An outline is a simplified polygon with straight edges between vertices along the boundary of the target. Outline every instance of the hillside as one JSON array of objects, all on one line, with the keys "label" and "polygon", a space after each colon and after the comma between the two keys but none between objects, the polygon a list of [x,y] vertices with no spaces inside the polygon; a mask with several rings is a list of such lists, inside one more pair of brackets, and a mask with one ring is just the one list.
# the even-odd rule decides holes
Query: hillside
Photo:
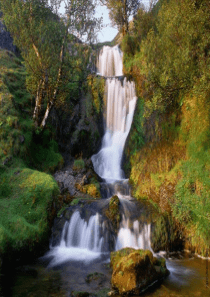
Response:
[{"label": "hillside", "polygon": [[130,180],[133,186],[133,194],[138,199],[148,199],[158,206],[160,213],[173,219],[174,223],[179,230],[185,244],[185,248],[195,250],[198,254],[206,255],[210,245],[210,134],[210,78],[209,74],[210,60],[210,43],[209,18],[210,8],[209,1],[171,1],[159,1],[155,7],[147,12],[140,10],[134,21],[134,27],[130,34],[124,37],[121,45],[124,52],[124,69],[127,76],[135,79],[138,98],[137,108],[132,129],[126,151],[126,155],[131,164],[127,168],[130,173]]}]

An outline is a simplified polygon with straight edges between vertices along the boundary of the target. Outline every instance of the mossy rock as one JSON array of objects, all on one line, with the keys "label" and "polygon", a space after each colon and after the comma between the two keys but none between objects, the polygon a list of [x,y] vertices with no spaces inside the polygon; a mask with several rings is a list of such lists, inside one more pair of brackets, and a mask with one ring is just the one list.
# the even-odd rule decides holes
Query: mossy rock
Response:
[{"label": "mossy rock", "polygon": [[151,251],[147,250],[136,250],[132,248],[126,248],[119,251],[113,252],[111,254],[111,265],[113,270],[111,282],[112,286],[112,289],[123,295],[127,295],[131,294],[136,295],[140,294],[145,289],[158,281],[160,281],[170,273],[166,267],[165,259],[158,259],[154,257]]},{"label": "mossy rock", "polygon": [[38,245],[42,245],[43,241],[48,241],[50,226],[49,222],[51,218],[52,205],[57,203],[59,193],[59,189],[57,184],[53,177],[48,174],[27,168],[10,168],[10,170],[2,175],[2,182],[0,182],[0,187],[4,186],[4,181],[7,182],[10,188],[9,194],[5,197],[1,195],[0,204],[1,211],[0,222],[0,253],[7,254],[8,250],[17,252],[20,251],[35,251]]},{"label": "mossy rock", "polygon": [[86,282],[89,283],[94,280],[97,280],[105,277],[103,273],[93,272],[95,273],[92,273],[88,274],[86,278],[85,279]]},{"label": "mossy rock", "polygon": [[120,206],[120,201],[117,195],[115,195],[110,199],[108,208],[105,212],[106,217],[109,219],[112,225],[115,232],[116,234],[118,231],[121,217],[120,215],[119,204]]},{"label": "mossy rock", "polygon": [[97,184],[94,184],[82,185],[78,183],[75,184],[76,189],[85,194],[87,194],[92,197],[95,198],[101,198],[101,195],[99,187],[98,188]]}]

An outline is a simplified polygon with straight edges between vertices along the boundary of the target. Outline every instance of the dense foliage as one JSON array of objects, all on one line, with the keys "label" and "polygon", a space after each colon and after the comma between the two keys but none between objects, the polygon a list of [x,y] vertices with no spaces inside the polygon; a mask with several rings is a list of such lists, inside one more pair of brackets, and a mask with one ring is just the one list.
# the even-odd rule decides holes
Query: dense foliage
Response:
[{"label": "dense foliage", "polygon": [[[14,43],[18,46],[24,59],[28,75],[27,80],[27,88],[35,99],[33,114],[33,118],[35,125],[41,129],[45,127],[51,110],[57,103],[62,101],[66,94],[66,88],[63,88],[64,82],[68,81],[73,83],[71,70],[75,67],[79,68],[81,65],[74,47],[75,43],[82,42],[74,36],[85,37],[87,41],[92,42],[95,30],[100,26],[100,22],[94,16],[94,12],[95,6],[92,0],[84,0],[80,1],[72,0],[65,1],[65,14],[60,17],[58,11],[61,6],[62,2],[57,0],[49,1],[43,0],[25,1],[19,0],[15,1],[11,0],[1,1],[0,2],[3,13],[4,23],[14,39]],[[81,57],[89,57],[86,51]],[[79,65],[74,64],[75,59]]]},{"label": "dense foliage", "polygon": [[[75,109],[79,112],[75,121],[74,125],[79,121],[85,122],[86,127],[96,114],[99,118],[103,103],[103,81],[90,75],[91,62],[90,58],[91,46],[80,41],[73,33],[79,32],[81,36],[85,35],[90,40],[93,36],[92,26],[97,26],[97,19],[90,19],[95,11],[92,1],[67,1],[71,8],[66,14],[67,18],[60,18],[56,13],[61,1],[50,1],[51,7],[46,0],[24,1],[6,1],[0,1],[4,21],[20,51],[20,56],[16,57],[13,53],[4,50],[0,50],[0,170],[0,205],[1,209],[0,232],[0,258],[5,254],[26,250],[35,250],[37,246],[47,242],[53,217],[64,202],[59,194],[59,188],[53,177],[49,174],[62,167],[64,161],[59,151],[57,140],[60,136],[58,132],[62,130],[62,125],[66,118],[74,117]],[[78,134],[75,141],[79,143],[81,136],[74,126],[70,134],[73,143],[74,133]],[[85,191],[99,191],[94,183],[94,189],[88,189]],[[84,106],[77,110],[81,100]],[[96,128],[91,135],[97,132]],[[84,139],[87,143],[87,134]],[[60,117],[63,121],[61,125]]]},{"label": "dense foliage", "polygon": [[132,152],[131,159],[131,179],[135,187],[135,196],[140,197],[147,197],[158,203],[162,211],[167,211],[188,230],[188,239],[190,243],[196,246],[197,252],[206,254],[206,247],[210,247],[210,186],[209,181],[210,155],[210,140],[209,135],[210,121],[210,78],[209,74],[210,60],[210,4],[208,0],[179,1],[173,0],[167,1],[161,0],[148,11],[139,10],[134,19],[134,25],[131,34],[124,37],[121,45],[124,52],[124,69],[128,77],[134,77],[136,84],[137,91],[139,98],[138,107],[144,110],[136,113],[130,139],[133,139],[126,152]]},{"label": "dense foliage", "polygon": [[1,69],[0,80],[0,164],[0,206],[1,210],[0,229],[0,256],[6,253],[12,257],[12,253],[22,250],[30,250],[46,241],[49,232],[50,208],[52,204],[52,200],[56,198],[59,192],[57,184],[53,178],[48,174],[32,169],[28,167],[38,168],[41,170],[52,171],[63,162],[62,156],[58,152],[56,145],[53,141],[47,141],[51,136],[46,137],[47,129],[42,137],[45,143],[36,142],[34,138],[33,127],[33,122],[31,116],[31,95],[26,89],[26,70],[24,66],[23,61],[10,52],[0,50],[0,65]]}]

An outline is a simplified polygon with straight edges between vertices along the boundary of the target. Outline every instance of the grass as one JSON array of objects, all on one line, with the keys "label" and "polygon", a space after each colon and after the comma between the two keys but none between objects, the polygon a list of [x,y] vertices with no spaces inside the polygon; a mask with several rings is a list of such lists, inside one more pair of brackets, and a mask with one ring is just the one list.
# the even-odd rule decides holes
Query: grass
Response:
[{"label": "grass", "polygon": [[[136,151],[131,151],[130,162],[131,160],[131,174],[130,178],[134,189],[133,193],[136,198],[145,197],[158,205],[161,212],[167,212],[177,222],[179,226],[186,235],[191,246],[198,253],[205,256],[207,250],[210,246],[210,181],[209,177],[210,167],[210,132],[209,116],[210,112],[209,93],[203,91],[202,96],[200,89],[204,90],[203,86],[196,85],[193,90],[182,98],[182,107],[179,124],[174,125],[178,115],[171,114],[169,119],[162,120],[161,127],[159,131],[161,136],[159,140],[153,139],[150,143],[146,143],[143,148],[139,147]],[[164,242],[171,240],[162,237],[162,222],[160,219],[160,227],[157,223],[157,230],[160,229],[160,234],[156,234],[157,242],[161,236]],[[139,136],[142,140],[142,131],[132,130],[130,138]],[[143,119],[143,113],[139,119],[139,124]]]}]

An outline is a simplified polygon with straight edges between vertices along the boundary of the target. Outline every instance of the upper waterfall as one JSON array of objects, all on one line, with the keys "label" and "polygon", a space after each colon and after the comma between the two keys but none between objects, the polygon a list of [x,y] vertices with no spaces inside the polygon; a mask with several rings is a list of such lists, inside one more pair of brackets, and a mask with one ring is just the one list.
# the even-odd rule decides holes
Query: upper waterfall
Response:
[{"label": "upper waterfall", "polygon": [[92,159],[95,171],[103,178],[109,181],[121,180],[124,176],[121,166],[121,160],[126,139],[130,130],[134,112],[136,103],[135,87],[134,82],[130,82],[124,77],[123,79],[123,54],[118,45],[113,47],[104,46],[102,50],[100,51],[97,64],[98,73],[103,76],[107,77],[105,89],[105,107],[104,114],[106,121],[106,131],[102,141],[102,147],[98,154],[92,156]]},{"label": "upper waterfall", "polygon": [[123,74],[123,69],[122,58],[123,56],[121,51],[118,45],[113,47],[105,46],[103,47],[99,54],[98,60],[97,63],[97,69],[99,74],[106,77],[118,76],[122,76]]}]

